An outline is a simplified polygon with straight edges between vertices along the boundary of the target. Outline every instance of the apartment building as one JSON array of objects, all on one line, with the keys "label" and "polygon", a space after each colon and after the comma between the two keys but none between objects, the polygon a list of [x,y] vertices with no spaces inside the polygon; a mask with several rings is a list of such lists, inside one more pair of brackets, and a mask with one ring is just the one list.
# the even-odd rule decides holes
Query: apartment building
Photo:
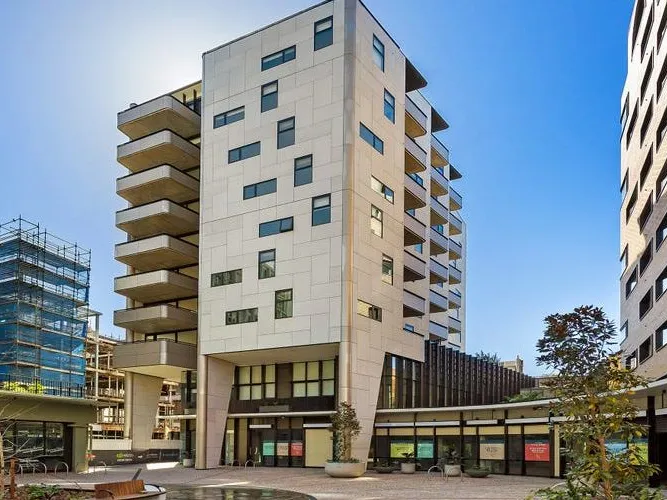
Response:
[{"label": "apartment building", "polygon": [[663,244],[667,236],[667,143],[664,139],[667,131],[667,96],[664,91],[667,78],[667,44],[663,42],[667,28],[667,10],[664,2],[653,0],[636,0],[628,33],[628,71],[621,99],[621,208],[620,213],[621,241],[620,256],[622,272],[620,282],[622,346],[626,365],[653,379],[661,378],[667,374],[667,352],[662,349],[667,341],[667,303],[663,297],[667,284],[667,247]]},{"label": "apartment building", "polygon": [[[332,450],[327,427],[337,401],[351,401],[364,428],[354,444],[354,456],[369,457],[378,404],[395,409],[417,405],[472,404],[484,396],[489,403],[530,383],[528,378],[470,360],[459,352],[465,349],[465,225],[460,215],[464,203],[455,186],[462,173],[450,162],[449,150],[436,135],[449,127],[439,111],[420,92],[428,82],[360,0],[329,0],[203,54],[203,80],[119,112],[118,128],[129,140],[118,146],[117,158],[128,173],[117,180],[117,192],[129,205],[116,215],[116,226],[128,235],[115,249],[116,259],[127,266],[126,275],[116,278],[114,290],[127,298],[127,307],[114,313],[114,323],[127,331],[127,342],[115,348],[115,366],[125,370],[125,433],[137,448],[149,447],[154,414],[163,378],[183,383],[181,436],[184,451],[195,455],[198,469],[259,457],[274,465],[321,465]],[[464,391],[444,384],[445,365],[452,374],[467,373],[486,373]],[[484,382],[503,375],[497,392],[485,395]],[[410,378],[412,390],[390,381],[397,374]]]}]

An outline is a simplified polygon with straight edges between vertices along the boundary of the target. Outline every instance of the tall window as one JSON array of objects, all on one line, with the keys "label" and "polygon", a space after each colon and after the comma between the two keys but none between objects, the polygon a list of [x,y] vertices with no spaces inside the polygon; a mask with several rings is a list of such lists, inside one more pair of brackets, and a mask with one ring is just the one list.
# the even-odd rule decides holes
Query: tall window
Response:
[{"label": "tall window", "polygon": [[242,269],[236,269],[236,270],[214,273],[211,276],[211,287],[215,287],[219,286],[233,284],[242,282]]},{"label": "tall window", "polygon": [[640,175],[639,186],[641,190],[645,182],[649,172],[652,166],[652,161],[653,161],[651,152],[649,152],[640,171]]},{"label": "tall window", "polygon": [[379,307],[373,305],[361,300],[358,300],[357,312],[361,315],[379,322],[383,321],[382,320],[382,309]]},{"label": "tall window", "polygon": [[314,25],[314,50],[316,51],[333,44],[333,17],[329,17],[318,21]]},{"label": "tall window", "polygon": [[382,281],[390,285],[393,285],[393,276],[394,268],[393,259],[388,256],[383,254],[382,259]]},{"label": "tall window", "polygon": [[651,239],[643,252],[640,257],[639,266],[639,274],[640,276],[644,273],[651,261],[653,256],[652,249],[653,251],[653,242]]},{"label": "tall window", "polygon": [[[661,119],[657,130],[656,141],[656,150],[661,144],[667,132],[667,111]],[[652,106],[650,107],[651,111],[652,111]]]},{"label": "tall window", "polygon": [[652,356],[652,338],[650,335],[645,341],[640,344],[639,351],[639,362],[642,363]]},{"label": "tall window", "polygon": [[382,195],[385,199],[391,203],[394,203],[394,192],[388,187],[383,183],[371,175],[371,185],[372,189]]},{"label": "tall window", "polygon": [[292,117],[287,119],[279,121],[277,124],[277,148],[279,149],[293,145],[295,142],[295,119],[296,118]]},{"label": "tall window", "polygon": [[661,325],[659,326],[655,333],[655,347],[656,351],[663,347],[665,344],[665,340],[667,340],[667,320]]},{"label": "tall window", "polygon": [[623,325],[620,330],[620,332],[622,335],[622,341],[626,339],[628,334],[628,322],[626,321]]},{"label": "tall window", "polygon": [[663,218],[656,230],[656,251],[660,247],[665,239],[667,239],[667,214]]},{"label": "tall window", "polygon": [[261,142],[256,142],[251,144],[245,145],[241,147],[229,150],[228,155],[228,163],[232,163],[253,157],[259,155],[261,150]]},{"label": "tall window", "polygon": [[292,364],[292,393],[293,397],[306,397],[329,396],[335,395],[335,364],[334,360],[325,360],[321,361],[297,362]]},{"label": "tall window", "polygon": [[237,374],[237,391],[239,400],[249,400],[270,399],[275,398],[276,390],[275,365],[271,365],[239,366]]},{"label": "tall window", "polygon": [[268,278],[275,277],[276,269],[275,252],[275,248],[270,250],[260,251],[258,255],[258,279],[264,279]]},{"label": "tall window", "polygon": [[261,113],[275,108],[278,106],[278,80],[270,83],[266,84],[261,87]]},{"label": "tall window", "polygon": [[371,209],[371,232],[381,238],[383,237],[383,212],[372,204]]},{"label": "tall window", "polygon": [[661,273],[657,278],[655,284],[655,289],[656,301],[661,298],[661,297],[667,290],[667,266]]},{"label": "tall window", "polygon": [[376,65],[384,72],[385,66],[385,56],[384,45],[374,34],[373,39],[373,59]]},{"label": "tall window", "polygon": [[292,317],[293,313],[293,294],[292,289],[287,289],[283,290],[279,290],[275,292],[275,318],[278,319],[288,318]]},{"label": "tall window", "polygon": [[395,100],[392,94],[385,89],[384,94],[384,114],[393,124],[395,121]]},{"label": "tall window", "polygon": [[627,298],[637,285],[637,269],[635,266],[635,268],[630,275],[626,283],[625,289],[625,293],[626,297]]},{"label": "tall window", "polygon": [[312,226],[315,226],[330,223],[331,219],[331,208],[330,195],[328,194],[322,196],[316,197],[312,199]]},{"label": "tall window", "polygon": [[282,64],[295,59],[296,55],[296,46],[292,46],[278,52],[271,54],[262,58],[261,65],[261,70],[264,71]]},{"label": "tall window", "polygon": [[298,186],[308,184],[312,182],[312,155],[302,157],[294,159],[294,187]]},{"label": "tall window", "polygon": [[655,191],[656,193],[656,201],[660,197],[667,187],[667,161],[663,166],[657,178]]},{"label": "tall window", "polygon": [[639,319],[643,318],[651,309],[653,305],[652,286],[642,298],[639,303]]},{"label": "tall window", "polygon": [[379,138],[369,129],[362,123],[360,123],[360,137],[369,144],[380,153],[383,154],[383,141]]},{"label": "tall window", "polygon": [[244,119],[244,108],[242,105],[241,107],[234,109],[218,115],[214,116],[214,128],[218,128],[235,122]]}]

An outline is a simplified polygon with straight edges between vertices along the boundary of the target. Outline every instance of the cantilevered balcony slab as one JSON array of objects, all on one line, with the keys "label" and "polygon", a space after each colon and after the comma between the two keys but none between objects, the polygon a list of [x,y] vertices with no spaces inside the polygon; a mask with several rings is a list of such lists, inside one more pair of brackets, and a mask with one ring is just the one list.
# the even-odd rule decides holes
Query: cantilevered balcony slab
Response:
[{"label": "cantilevered balcony slab", "polygon": [[170,95],[164,95],[139,105],[135,105],[117,114],[117,125],[119,130],[133,140],[165,129],[173,131],[183,137],[192,137],[200,134],[201,120],[200,116],[185,105]]},{"label": "cantilevered balcony slab", "polygon": [[426,277],[426,262],[407,251],[404,251],[404,281],[415,281],[423,279]]},{"label": "cantilevered balcony slab", "polygon": [[198,166],[200,161],[200,151],[198,146],[184,139],[170,130],[162,130],[151,135],[117,146],[117,161],[134,173],[152,168],[159,165],[168,164],[182,170]]},{"label": "cantilevered balcony slab", "polygon": [[428,123],[428,118],[410,98],[406,95],[405,108],[406,113],[405,116],[405,132],[409,137],[413,138],[425,135],[427,131]]},{"label": "cantilevered balcony slab", "polygon": [[449,302],[449,308],[460,308],[462,303],[462,298],[459,292],[458,292],[454,290],[449,290],[449,294],[448,298]]},{"label": "cantilevered balcony slab", "polygon": [[410,173],[418,173],[426,170],[427,162],[427,152],[422,149],[413,139],[406,135],[405,138],[405,172]]},{"label": "cantilevered balcony slab", "polygon": [[431,135],[431,165],[435,167],[444,167],[449,165],[449,150],[433,135]]},{"label": "cantilevered balcony slab", "polygon": [[431,196],[442,196],[447,193],[449,188],[449,184],[445,176],[438,170],[443,168],[441,167],[431,167]]},{"label": "cantilevered balcony slab", "polygon": [[435,259],[431,258],[429,264],[430,284],[440,283],[444,283],[448,281],[448,267],[439,262]]},{"label": "cantilevered balcony slab", "polygon": [[463,223],[461,219],[451,212],[450,211],[449,218],[449,235],[457,235],[462,233],[463,229]]},{"label": "cantilevered balcony slab", "polygon": [[431,335],[439,337],[443,339],[447,339],[448,335],[448,330],[447,326],[441,324],[434,321],[429,321],[429,332]]},{"label": "cantilevered balcony slab", "polygon": [[115,278],[115,292],[131,299],[144,303],[150,303],[170,301],[190,297],[195,297],[198,293],[198,279],[172,271],[162,270],[149,272],[130,275]]},{"label": "cantilevered balcony slab", "polygon": [[114,349],[114,367],[126,371],[139,373],[165,379],[180,381],[182,370],[197,370],[197,345],[171,341],[166,339],[141,342],[121,343],[117,344]]},{"label": "cantilevered balcony slab", "polygon": [[443,294],[446,293],[443,288],[443,293],[441,293],[433,289],[429,289],[429,312],[432,313],[445,312],[448,308],[448,301],[447,297]]},{"label": "cantilevered balcony slab", "polygon": [[454,188],[450,188],[449,195],[449,209],[452,211],[460,210],[463,204],[462,197]]},{"label": "cantilevered balcony slab", "polygon": [[445,206],[439,201],[436,198],[432,197],[430,199],[430,225],[447,225],[449,218],[449,212]]},{"label": "cantilevered balcony slab", "polygon": [[427,198],[426,189],[412,177],[406,174],[405,176],[404,193],[404,210],[413,209],[425,207]]},{"label": "cantilevered balcony slab", "polygon": [[425,242],[426,226],[414,217],[406,213],[404,215],[404,246],[411,246],[416,244]]},{"label": "cantilevered balcony slab", "polygon": [[130,309],[118,310],[114,312],[114,324],[119,327],[146,334],[187,330],[193,330],[197,328],[197,313],[183,308],[166,304],[157,305]]},{"label": "cantilevered balcony slab", "polygon": [[449,282],[453,284],[457,284],[461,283],[462,278],[462,274],[460,270],[456,267],[454,265],[450,264],[449,269]]},{"label": "cantilevered balcony slab", "polygon": [[449,240],[449,258],[452,260],[456,260],[461,259],[463,255],[462,246],[451,238]]},{"label": "cantilevered balcony slab", "polygon": [[176,236],[198,231],[199,223],[199,215],[191,210],[168,200],[160,200],[152,203],[126,209],[116,213],[116,226],[135,238],[143,238],[161,234]]},{"label": "cantilevered balcony slab", "polygon": [[462,174],[452,165],[450,163],[449,172],[450,172],[449,177],[452,180],[456,180],[462,178]]},{"label": "cantilevered balcony slab", "polygon": [[167,199],[175,202],[181,203],[199,198],[199,180],[169,165],[162,165],[154,168],[119,178],[116,182],[116,188],[117,194],[134,205],[140,205],[163,199]]},{"label": "cantilevered balcony slab", "polygon": [[446,253],[448,250],[448,238],[443,235],[433,228],[430,228],[430,255],[440,255]]},{"label": "cantilevered balcony slab", "polygon": [[425,299],[417,295],[406,290],[404,290],[403,307],[403,316],[408,317],[423,316],[426,312],[426,303]]},{"label": "cantilevered balcony slab", "polygon": [[198,247],[185,241],[166,235],[162,235],[153,237],[119,244],[115,247],[115,259],[139,271],[149,271],[189,266],[198,264]]},{"label": "cantilevered balcony slab", "polygon": [[449,319],[449,323],[448,328],[450,332],[456,333],[460,333],[462,328],[460,320],[450,316]]}]

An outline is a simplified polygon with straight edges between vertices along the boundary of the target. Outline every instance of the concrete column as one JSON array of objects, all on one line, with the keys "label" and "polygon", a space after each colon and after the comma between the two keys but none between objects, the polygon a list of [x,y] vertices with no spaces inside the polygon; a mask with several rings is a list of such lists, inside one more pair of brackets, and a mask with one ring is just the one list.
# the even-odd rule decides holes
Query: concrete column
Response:
[{"label": "concrete column", "polygon": [[128,387],[126,379],[126,393],[129,397],[130,405],[126,406],[128,399],[126,395],[125,420],[125,432],[132,440],[132,449],[149,449],[156,417],[163,379],[137,373],[132,373],[131,382]]},{"label": "concrete column", "polygon": [[79,473],[87,471],[88,464],[86,459],[86,455],[88,446],[88,425],[72,425],[72,468],[74,472]]},{"label": "concrete column", "polygon": [[132,411],[133,403],[132,398],[133,376],[133,372],[125,372],[124,383],[124,439],[131,439],[132,435]]},{"label": "concrete column", "polygon": [[199,354],[197,372],[197,416],[195,468],[200,469],[207,469],[219,467],[222,454],[222,446],[225,433],[229,402],[231,395],[234,371],[234,365],[226,361]]}]

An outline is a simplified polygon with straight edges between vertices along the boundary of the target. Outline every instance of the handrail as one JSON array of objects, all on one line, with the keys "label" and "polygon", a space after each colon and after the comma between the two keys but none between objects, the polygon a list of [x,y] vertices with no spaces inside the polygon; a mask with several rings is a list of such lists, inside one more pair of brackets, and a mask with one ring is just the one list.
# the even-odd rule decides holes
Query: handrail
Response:
[{"label": "handrail", "polygon": [[[428,118],[427,116],[407,94],[406,97],[406,101],[409,101],[414,107],[417,112],[420,113],[424,120],[428,120]],[[407,105],[406,107],[406,111],[408,109]]]}]

